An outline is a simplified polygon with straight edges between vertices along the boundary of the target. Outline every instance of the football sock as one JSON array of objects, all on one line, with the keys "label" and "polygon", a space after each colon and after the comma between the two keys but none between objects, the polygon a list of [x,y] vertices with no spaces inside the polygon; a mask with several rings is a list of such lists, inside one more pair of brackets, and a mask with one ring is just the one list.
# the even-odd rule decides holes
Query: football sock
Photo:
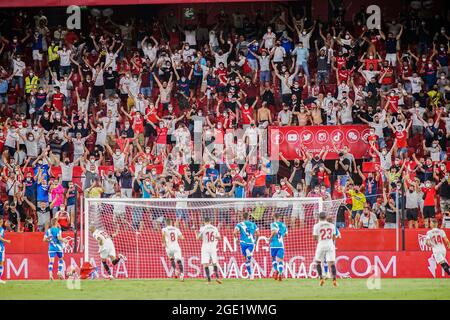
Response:
[{"label": "football sock", "polygon": [[282,275],[284,270],[284,263],[285,262],[282,261],[278,262],[278,271],[280,275]]},{"label": "football sock", "polygon": [[211,280],[209,266],[206,266],[204,269],[209,283]]},{"label": "football sock", "polygon": [[179,267],[180,273],[183,273],[183,265],[181,260],[178,260],[177,262]]},{"label": "football sock", "polygon": [[48,267],[48,271],[51,272],[53,271],[53,262],[49,262]]},{"label": "football sock", "polygon": [[273,270],[276,271],[277,271],[278,267],[278,264],[275,258],[272,262]]},{"label": "football sock", "polygon": [[219,279],[219,274],[217,265],[214,265],[214,271],[217,279]]},{"label": "football sock", "polygon": [[334,280],[336,280],[336,268],[335,264],[333,264],[330,266],[333,279]]},{"label": "football sock", "polygon": [[320,279],[322,279],[322,267],[320,263],[317,263],[316,265],[316,269]]},{"label": "football sock", "polygon": [[4,268],[2,264],[0,267],[0,278],[1,280],[3,274]]},{"label": "football sock", "polygon": [[[442,267],[447,274],[450,275],[450,267],[447,262],[445,262],[441,264]],[[1,274],[0,272],[0,276],[1,278]]]},{"label": "football sock", "polygon": [[111,275],[111,272],[109,267],[106,261],[103,261],[102,263],[104,268],[108,274],[109,275]]},{"label": "football sock", "polygon": [[174,259],[170,259],[172,268],[175,270],[176,268],[175,260]]},{"label": "football sock", "polygon": [[61,258],[58,262],[58,272],[62,272],[63,266],[63,261]]},{"label": "football sock", "polygon": [[112,260],[112,264],[115,265],[121,260],[119,258],[115,258],[117,259]]},{"label": "football sock", "polygon": [[252,272],[251,267],[251,257],[247,257],[247,259],[245,265],[249,275],[251,275]]}]

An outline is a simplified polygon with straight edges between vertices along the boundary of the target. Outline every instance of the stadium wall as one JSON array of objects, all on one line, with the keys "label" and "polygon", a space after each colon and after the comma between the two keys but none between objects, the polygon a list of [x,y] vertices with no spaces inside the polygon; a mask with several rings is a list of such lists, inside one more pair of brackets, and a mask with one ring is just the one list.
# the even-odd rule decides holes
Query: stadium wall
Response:
[{"label": "stadium wall", "polygon": [[[342,239],[338,240],[337,269],[340,277],[361,278],[441,278],[445,276],[440,268],[432,257],[432,251],[423,243],[427,229],[406,230],[406,251],[396,251],[395,230],[381,230],[342,230]],[[5,271],[6,279],[44,279],[48,278],[47,264],[48,260],[46,243],[42,241],[43,233],[21,234],[8,233],[7,238],[13,241],[6,248]],[[135,277],[152,278],[161,278],[170,277],[173,272],[165,256],[164,250],[159,245],[157,250],[147,248],[153,252],[144,255],[152,261],[139,261],[131,251],[127,253],[128,260],[117,265],[114,271],[114,275],[119,278]],[[232,241],[228,240],[219,243],[219,260],[224,278],[238,278],[247,276],[239,248],[233,247]],[[314,267],[304,261],[309,261],[311,253],[291,252],[287,249],[286,257],[287,271],[287,276],[291,278],[313,278],[317,276]],[[191,278],[202,277],[200,262],[200,242],[196,242],[184,249],[186,275]],[[262,277],[269,277],[271,266],[269,254],[264,244],[258,252],[254,254],[257,265],[254,275]],[[69,241],[64,258],[65,264],[81,266],[84,256],[80,253],[73,253],[73,233],[67,232],[62,235]],[[304,232],[290,230],[290,239],[301,239],[305,236]],[[143,236],[143,243],[147,242],[149,238],[160,237],[160,232],[152,231]],[[224,238],[232,239],[231,231],[224,233]],[[94,258],[93,263],[99,266],[99,260]],[[290,246],[288,241],[286,248]]]}]

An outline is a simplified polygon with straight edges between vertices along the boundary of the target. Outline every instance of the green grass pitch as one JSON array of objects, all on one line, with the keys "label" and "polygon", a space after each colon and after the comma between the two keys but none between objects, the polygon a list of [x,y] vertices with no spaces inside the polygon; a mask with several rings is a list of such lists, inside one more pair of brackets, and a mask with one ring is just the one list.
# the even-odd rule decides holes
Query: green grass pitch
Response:
[{"label": "green grass pitch", "polygon": [[256,279],[252,281],[231,279],[224,279],[222,285],[214,283],[207,285],[203,279],[186,279],[184,283],[174,279],[160,280],[89,280],[81,281],[81,290],[68,290],[66,281],[10,281],[0,286],[0,300],[21,299],[55,299],[59,300],[74,299],[163,299],[185,300],[194,299],[214,299],[219,300],[234,299],[238,300],[253,299],[286,300],[284,299],[305,300],[338,299],[403,299],[450,299],[450,279],[381,279],[380,288],[369,290],[366,279],[346,279],[338,280],[339,288],[333,288],[330,280],[327,280],[323,287],[319,287],[317,279],[288,279],[280,282],[270,279]]}]

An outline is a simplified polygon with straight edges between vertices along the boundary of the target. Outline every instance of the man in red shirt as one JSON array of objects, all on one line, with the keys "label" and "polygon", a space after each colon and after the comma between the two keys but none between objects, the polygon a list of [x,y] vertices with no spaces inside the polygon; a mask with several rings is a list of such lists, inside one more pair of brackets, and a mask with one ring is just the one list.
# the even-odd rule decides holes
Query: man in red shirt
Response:
[{"label": "man in red shirt", "polygon": [[245,130],[248,126],[249,127],[252,122],[254,122],[254,109],[258,101],[258,97],[256,99],[250,107],[248,102],[246,102],[243,106],[238,100],[237,102],[240,108],[242,120],[243,129]]},{"label": "man in red shirt", "polygon": [[436,211],[435,210],[435,200],[437,193],[437,191],[446,180],[445,177],[438,183],[434,187],[432,181],[428,180],[425,182],[425,186],[421,189],[424,195],[424,202],[423,213],[425,228],[432,228],[437,227],[436,222],[435,215]]},{"label": "man in red shirt", "polygon": [[412,123],[412,121],[410,121],[405,130],[402,124],[397,124],[395,128],[392,124],[388,118],[386,118],[386,120],[389,126],[393,132],[394,132],[397,143],[396,144],[398,157],[402,158],[403,159],[405,158],[408,152],[408,133]]},{"label": "man in red shirt", "polygon": [[52,99],[52,105],[56,111],[61,112],[62,112],[64,106],[63,104],[65,97],[60,91],[60,87],[59,86],[55,86],[54,88],[56,92],[53,94]]},{"label": "man in red shirt", "polygon": [[[370,53],[368,57],[369,58],[363,58],[367,55],[365,54],[364,54],[360,61],[363,62],[364,62],[366,71],[367,70],[369,70],[371,65],[373,66],[373,70],[376,71],[380,70],[379,69],[379,65],[381,61],[382,60],[378,58],[378,59],[373,56],[373,53]],[[378,53],[377,54],[378,56]]]},{"label": "man in red shirt", "polygon": [[345,56],[344,57],[342,51],[340,51],[339,50],[337,58],[336,56],[335,58],[336,63],[336,67],[339,71],[343,66],[345,66],[347,62],[347,60]]},{"label": "man in red shirt", "polygon": [[353,72],[354,68],[353,68],[349,70],[344,66],[341,67],[341,69],[336,69],[336,71],[337,83],[339,84],[342,82],[347,82]]},{"label": "man in red shirt", "polygon": [[219,68],[218,68],[214,71],[219,81],[219,83],[217,86],[217,92],[220,93],[224,93],[227,83],[227,77],[228,73],[226,68],[224,67],[224,63],[220,62],[219,64]]},{"label": "man in red shirt", "polygon": [[257,197],[265,197],[266,191],[266,174],[267,174],[264,170],[262,165],[260,164],[258,169],[259,170],[255,172],[254,177],[254,183],[252,191],[252,197],[256,198]]},{"label": "man in red shirt", "polygon": [[398,113],[399,109],[399,103],[400,97],[394,93],[396,92],[392,90],[391,90],[389,94],[389,96],[387,96],[387,101],[385,107],[386,108],[388,108],[388,111],[395,114]]}]

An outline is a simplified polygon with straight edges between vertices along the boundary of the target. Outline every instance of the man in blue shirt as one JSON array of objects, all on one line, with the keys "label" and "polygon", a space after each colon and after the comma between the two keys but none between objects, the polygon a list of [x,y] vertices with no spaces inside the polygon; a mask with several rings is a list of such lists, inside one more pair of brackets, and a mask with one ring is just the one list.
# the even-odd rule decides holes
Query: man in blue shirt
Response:
[{"label": "man in blue shirt", "polygon": [[292,56],[296,55],[296,68],[302,67],[304,74],[309,78],[308,60],[309,56],[309,50],[305,48],[304,47],[302,42],[299,42],[292,52]]},{"label": "man in blue shirt", "polygon": [[0,284],[4,284],[6,282],[5,281],[1,279],[3,274],[4,269],[5,251],[4,243],[11,243],[11,240],[8,240],[4,238],[5,230],[3,227],[3,223],[4,221],[2,216],[0,216]]},{"label": "man in blue shirt", "polygon": [[218,176],[219,176],[219,172],[216,168],[215,170],[215,163],[213,160],[209,165],[209,166],[205,171],[205,175],[203,179],[203,182],[205,186],[209,182],[214,182],[216,181]]},{"label": "man in blue shirt", "polygon": [[246,259],[245,263],[247,271],[249,275],[249,279],[253,279],[254,276],[252,270],[251,265],[252,257],[259,235],[259,230],[255,223],[248,220],[248,212],[243,212],[243,221],[236,225],[234,232],[234,238],[239,238],[242,256],[243,255]]},{"label": "man in blue shirt", "polygon": [[257,53],[259,48],[259,44],[258,41],[254,40],[248,44],[248,48],[246,56],[248,63],[250,67],[253,71],[256,71],[258,68],[258,57],[253,54],[249,52]]},{"label": "man in blue shirt", "polygon": [[283,281],[282,280],[284,269],[284,256],[285,252],[284,243],[284,239],[287,235],[288,230],[286,226],[283,222],[279,221],[279,214],[275,212],[274,217],[274,222],[270,224],[271,235],[269,239],[270,245],[270,252],[272,259],[272,264],[274,272],[273,276],[275,280]]},{"label": "man in blue shirt", "polygon": [[33,38],[32,39],[32,53],[34,64],[34,70],[37,71],[43,70],[43,64],[42,66],[43,56],[43,35],[36,31]]},{"label": "man in blue shirt", "polygon": [[188,109],[189,105],[189,101],[191,85],[192,74],[193,74],[195,68],[195,64],[194,66],[190,71],[190,72],[187,78],[184,74],[180,76],[176,70],[175,68],[174,70],[178,81],[177,84],[177,93],[178,103],[180,110]]}]

